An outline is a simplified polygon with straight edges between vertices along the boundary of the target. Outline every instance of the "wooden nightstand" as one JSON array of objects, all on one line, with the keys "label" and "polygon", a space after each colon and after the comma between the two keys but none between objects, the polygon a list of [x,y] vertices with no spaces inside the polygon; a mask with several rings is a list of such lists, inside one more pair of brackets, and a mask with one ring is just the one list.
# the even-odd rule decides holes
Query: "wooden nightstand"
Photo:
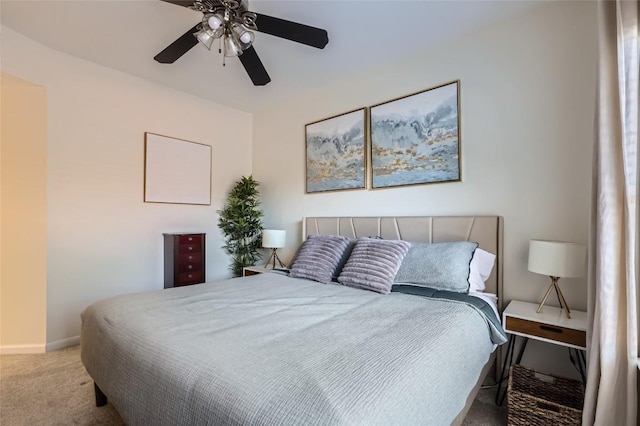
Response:
[{"label": "wooden nightstand", "polygon": [[275,270],[276,271],[287,272],[290,270],[287,268],[276,268],[274,269],[270,266],[265,267],[261,265],[256,265],[254,266],[244,267],[243,270],[243,277],[248,276],[255,275],[268,272]]},{"label": "wooden nightstand", "polygon": [[269,266],[265,267],[260,265],[256,265],[254,266],[244,267],[243,270],[243,276],[248,276],[255,275],[271,271],[273,269]]},{"label": "wooden nightstand", "polygon": [[570,358],[585,383],[586,362],[584,352],[586,348],[586,336],[587,316],[586,312],[571,310],[571,319],[567,318],[562,309],[550,306],[544,306],[541,312],[537,313],[538,304],[518,301],[513,300],[509,303],[508,307],[504,310],[502,323],[505,330],[510,336],[506,353],[500,377],[496,399],[496,404],[502,404],[506,391],[500,396],[501,385],[505,378],[504,374],[508,369],[507,362],[510,366],[513,362],[516,337],[520,336],[524,338],[514,364],[520,364],[529,339],[533,339],[569,348]]}]

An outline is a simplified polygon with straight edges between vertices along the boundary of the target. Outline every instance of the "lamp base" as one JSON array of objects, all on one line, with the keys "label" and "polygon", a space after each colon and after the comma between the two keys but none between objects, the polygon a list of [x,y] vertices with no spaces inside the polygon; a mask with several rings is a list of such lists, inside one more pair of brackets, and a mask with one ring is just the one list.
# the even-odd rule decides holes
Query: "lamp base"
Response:
[{"label": "lamp base", "polygon": [[271,261],[273,261],[272,269],[275,269],[276,265],[276,260],[277,260],[281,268],[285,268],[285,266],[278,256],[277,253],[277,248],[271,248],[272,251],[270,256],[266,262],[264,266],[265,269],[268,266]]},{"label": "lamp base", "polygon": [[555,289],[558,300],[567,317],[567,318],[571,319],[570,310],[558,284],[559,277],[555,277],[551,276],[551,283],[545,295],[536,312],[540,313],[552,290]]}]

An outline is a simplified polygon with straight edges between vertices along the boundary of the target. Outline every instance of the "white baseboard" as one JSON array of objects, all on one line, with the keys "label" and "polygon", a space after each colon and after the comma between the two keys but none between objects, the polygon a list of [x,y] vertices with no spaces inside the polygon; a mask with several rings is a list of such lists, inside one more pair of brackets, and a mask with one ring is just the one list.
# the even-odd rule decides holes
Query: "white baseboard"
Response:
[{"label": "white baseboard", "polygon": [[46,345],[42,344],[28,344],[24,345],[6,345],[0,346],[0,355],[28,354],[33,354],[44,353],[46,349]]},{"label": "white baseboard", "polygon": [[50,342],[46,344],[46,352],[48,352],[66,348],[72,346],[76,346],[80,344],[80,335],[69,338],[60,340],[54,342]]},{"label": "white baseboard", "polygon": [[73,346],[76,346],[80,344],[80,336],[76,336],[69,338],[47,343],[47,344],[6,345],[0,346],[0,355],[23,354],[35,354],[49,352],[62,349]]}]

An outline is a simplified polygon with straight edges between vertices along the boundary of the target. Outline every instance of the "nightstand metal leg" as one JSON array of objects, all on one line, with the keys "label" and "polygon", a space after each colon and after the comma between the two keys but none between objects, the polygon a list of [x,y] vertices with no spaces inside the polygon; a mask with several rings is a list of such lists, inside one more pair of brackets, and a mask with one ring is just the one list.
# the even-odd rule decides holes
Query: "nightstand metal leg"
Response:
[{"label": "nightstand metal leg", "polygon": [[[569,352],[570,359],[572,363],[579,373],[581,377],[583,384],[586,385],[586,360],[583,351],[579,349],[572,348],[568,348]],[[573,357],[575,352],[575,358]]]},{"label": "nightstand metal leg", "polygon": [[[507,385],[505,385],[504,391],[501,395],[501,391],[503,383],[508,376],[508,371],[507,365],[511,365],[513,357],[516,335],[511,335],[508,342],[507,349],[501,371],[499,376],[498,383],[498,387],[496,392],[495,403],[497,405],[502,405],[507,393]],[[507,370],[506,376],[505,375],[505,370]]]},{"label": "nightstand metal leg", "polygon": [[[504,387],[504,392],[501,393],[503,383],[509,376],[509,368],[513,363],[513,356],[515,351],[516,335],[511,335],[509,339],[507,350],[498,382],[498,388],[496,393],[495,402],[496,405],[502,405],[506,396],[508,389],[508,383]],[[516,365],[520,364],[522,358],[528,342],[529,338],[525,337],[519,350],[515,363]],[[505,369],[506,371],[506,377],[505,374]]]},{"label": "nightstand metal leg", "polygon": [[528,337],[524,337],[524,339],[517,357],[516,360],[515,364],[519,365],[523,356],[525,350],[529,339]]}]

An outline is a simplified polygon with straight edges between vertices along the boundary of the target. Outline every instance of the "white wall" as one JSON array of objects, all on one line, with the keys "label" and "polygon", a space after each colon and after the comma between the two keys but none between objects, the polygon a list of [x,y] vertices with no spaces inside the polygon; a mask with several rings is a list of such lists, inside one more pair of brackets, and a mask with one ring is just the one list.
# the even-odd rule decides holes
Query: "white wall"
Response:
[{"label": "white wall", "polygon": [[[389,67],[365,71],[356,77],[327,86],[254,115],[253,175],[262,183],[266,226],[288,230],[288,245],[282,257],[290,257],[301,239],[299,224],[304,215],[439,215],[496,214],[505,217],[504,245],[505,301],[513,299],[536,302],[541,299],[549,283],[548,277],[527,272],[528,241],[532,238],[557,239],[587,243],[595,88],[596,33],[595,4],[591,2],[553,2],[520,17],[472,34]],[[461,79],[462,161],[462,182],[367,191],[352,191],[304,195],[305,169],[304,125],[330,116],[426,89],[456,79]],[[570,307],[586,310],[586,279],[564,279],[561,283]],[[525,360],[537,352],[534,343],[525,356]],[[553,349],[545,348],[537,358],[545,358]],[[384,54],[371,46],[371,54]],[[425,14],[430,6],[425,1]]]},{"label": "white wall", "polygon": [[[217,227],[217,210],[222,207],[227,192],[236,179],[251,172],[252,117],[248,114],[154,84],[59,52],[38,44],[6,27],[2,27],[2,71],[45,87],[47,94],[48,140],[47,211],[47,341],[49,350],[78,340],[80,324],[80,313],[89,303],[112,295],[163,288],[162,232],[199,231],[207,233],[207,280],[228,277],[228,258],[220,248],[223,243]],[[212,206],[205,206],[143,203],[144,135],[146,131],[213,145]]]}]

